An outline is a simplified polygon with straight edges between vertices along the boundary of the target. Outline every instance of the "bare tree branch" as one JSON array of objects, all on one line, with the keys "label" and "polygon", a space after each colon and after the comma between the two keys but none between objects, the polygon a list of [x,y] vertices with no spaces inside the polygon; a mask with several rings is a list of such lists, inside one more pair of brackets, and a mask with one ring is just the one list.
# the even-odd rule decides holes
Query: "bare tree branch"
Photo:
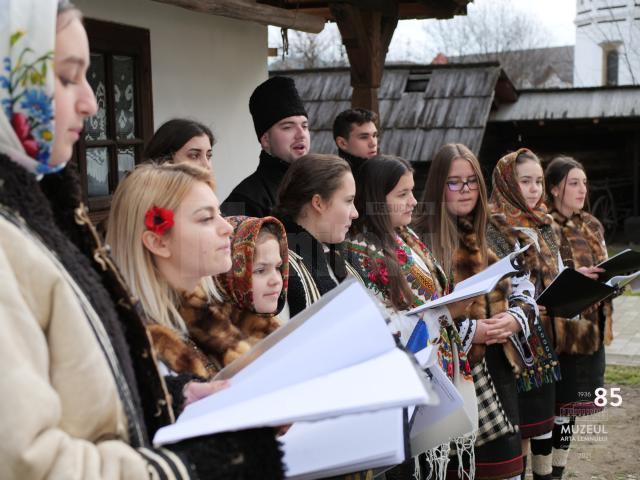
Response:
[{"label": "bare tree branch", "polygon": [[281,61],[276,63],[275,68],[301,68],[305,69],[316,68],[330,65],[333,66],[346,64],[346,51],[342,43],[340,35],[335,25],[327,25],[321,33],[317,34],[312,34],[293,30],[288,32],[289,44],[289,51],[287,56]]},{"label": "bare tree branch", "polygon": [[[548,62],[547,53],[541,48],[549,46],[550,32],[541,20],[518,8],[512,0],[486,0],[475,2],[469,6],[467,15],[447,20],[432,20],[425,22],[424,32],[430,44],[450,58],[454,57],[454,61],[472,62],[477,61],[498,61],[516,86],[533,86],[545,73],[544,69]],[[572,63],[572,58],[566,58],[567,62]]]}]

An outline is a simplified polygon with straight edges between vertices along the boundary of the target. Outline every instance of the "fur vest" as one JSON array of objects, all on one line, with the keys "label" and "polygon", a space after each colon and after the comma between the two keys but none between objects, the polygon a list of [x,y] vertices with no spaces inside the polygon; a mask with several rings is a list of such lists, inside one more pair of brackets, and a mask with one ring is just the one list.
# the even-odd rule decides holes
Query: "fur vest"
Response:
[{"label": "fur vest", "polygon": [[[604,238],[604,230],[600,222],[587,212],[581,212],[570,218],[566,218],[556,210],[552,212],[554,230],[560,241],[560,254],[566,266],[575,268],[592,266],[607,259],[607,253]],[[556,352],[568,354],[591,354],[597,351],[603,343],[608,346],[613,340],[612,321],[613,310],[611,300],[593,306],[581,313],[578,318],[571,319],[557,318],[555,322],[555,330]],[[604,332],[601,331],[601,320],[604,320]]]},{"label": "fur vest", "polygon": [[158,357],[174,372],[180,374],[190,374],[205,379],[211,378],[223,368],[248,351],[255,343],[264,338],[280,326],[280,322],[276,316],[262,316],[239,308],[231,303],[209,300],[202,289],[198,288],[192,294],[185,294],[179,312],[187,328],[187,333],[180,332],[174,328],[156,324],[150,325],[149,328]]},{"label": "fur vest", "polygon": [[[454,254],[453,262],[454,280],[456,284],[484,270],[486,266],[494,263],[499,260],[495,253],[489,249],[486,253],[486,264],[483,260],[483,256],[477,244],[477,235],[470,220],[466,218],[461,218],[458,223],[459,239],[459,245]],[[467,309],[467,318],[474,319],[482,319],[489,318],[508,309],[508,298],[510,291],[510,283],[508,279],[504,279],[498,283],[495,289],[485,296],[475,298],[473,302]],[[484,356],[486,346],[482,344],[474,344],[468,354],[469,361],[473,364],[478,363]],[[509,358],[509,353],[516,355],[512,348],[509,352],[507,347],[505,351]],[[512,363],[516,361],[514,356]]]}]

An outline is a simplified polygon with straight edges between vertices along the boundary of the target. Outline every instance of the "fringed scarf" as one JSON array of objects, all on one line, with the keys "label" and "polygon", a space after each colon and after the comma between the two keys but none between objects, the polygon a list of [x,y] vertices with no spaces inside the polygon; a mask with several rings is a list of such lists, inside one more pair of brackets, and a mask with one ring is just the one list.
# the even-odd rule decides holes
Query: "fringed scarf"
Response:
[{"label": "fringed scarf", "polygon": [[[607,259],[607,254],[602,225],[596,218],[584,211],[575,214],[570,218],[565,217],[558,211],[554,209],[551,213],[554,220],[553,228],[560,241],[560,250],[564,264],[575,269],[593,266]],[[612,324],[612,304],[610,300],[593,306],[581,313],[579,318],[571,319],[555,318],[555,344],[557,353],[576,354],[591,354],[597,351],[603,343],[608,346],[613,339]],[[605,316],[604,333],[600,327],[601,314]]]},{"label": "fringed scarf", "polygon": [[[557,241],[551,227],[553,221],[541,199],[533,209],[528,206],[520,190],[516,170],[516,158],[523,153],[531,153],[526,149],[521,149],[505,156],[498,161],[493,173],[493,189],[489,205],[491,225],[503,236],[511,247],[533,243],[533,247],[528,249],[524,254],[526,267],[530,270],[530,278],[538,294],[552,282],[558,273],[558,252]],[[518,379],[518,390],[527,391],[545,384],[554,382],[560,379],[560,368],[553,346],[553,331],[552,318],[545,314],[540,316],[540,322],[535,322],[528,341],[530,352],[521,351],[520,355],[526,358],[525,366]]]}]

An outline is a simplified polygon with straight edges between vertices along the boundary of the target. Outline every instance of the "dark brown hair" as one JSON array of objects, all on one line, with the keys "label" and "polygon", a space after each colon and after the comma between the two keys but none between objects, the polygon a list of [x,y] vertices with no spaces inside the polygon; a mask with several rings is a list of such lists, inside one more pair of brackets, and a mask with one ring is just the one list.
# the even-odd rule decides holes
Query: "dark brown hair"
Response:
[{"label": "dark brown hair", "polygon": [[358,108],[354,109],[349,109],[342,112],[335,118],[333,126],[333,136],[335,141],[339,136],[347,140],[353,128],[354,124],[359,126],[371,122],[377,125],[378,120],[378,116],[375,112],[365,109]]},{"label": "dark brown hair", "polygon": [[417,233],[422,237],[429,237],[429,241],[424,243],[429,244],[434,255],[448,274],[452,272],[452,261],[453,255],[458,245],[459,237],[457,219],[450,214],[445,204],[446,184],[453,161],[457,159],[462,159],[469,162],[478,180],[478,200],[472,213],[474,231],[476,235],[478,248],[482,257],[482,261],[486,266],[486,235],[488,208],[487,190],[479,162],[471,150],[463,144],[445,144],[437,152],[430,166],[429,173],[414,225]]},{"label": "dark brown hair", "polygon": [[408,161],[399,157],[384,155],[378,155],[366,161],[360,169],[356,187],[355,205],[360,215],[352,224],[351,235],[362,235],[366,241],[383,251],[390,280],[389,287],[391,305],[398,310],[407,308],[413,295],[399,264],[397,259],[395,238],[396,232],[392,224],[386,201],[386,197],[397,185],[401,177],[407,173],[413,173],[413,169]]},{"label": "dark brown hair", "polygon": [[172,160],[175,153],[194,137],[207,136],[212,147],[215,143],[215,139],[210,129],[203,124],[194,120],[179,118],[175,118],[166,122],[158,128],[148,143],[144,151],[144,158],[161,163],[167,162]]},{"label": "dark brown hair", "polygon": [[[553,198],[551,191],[553,187],[559,186],[567,177],[570,171],[576,168],[582,170],[586,176],[586,171],[584,167],[580,162],[573,158],[568,156],[558,156],[553,159],[545,169],[545,182],[548,205],[554,205]],[[562,191],[561,199],[563,199],[566,187],[566,182]]]},{"label": "dark brown hair", "polygon": [[304,206],[311,201],[317,193],[323,200],[328,201],[334,193],[341,187],[344,174],[352,172],[346,161],[335,155],[313,154],[307,154],[292,163],[284,177],[278,190],[276,206],[274,212],[280,216],[287,216],[295,221],[300,215]]}]

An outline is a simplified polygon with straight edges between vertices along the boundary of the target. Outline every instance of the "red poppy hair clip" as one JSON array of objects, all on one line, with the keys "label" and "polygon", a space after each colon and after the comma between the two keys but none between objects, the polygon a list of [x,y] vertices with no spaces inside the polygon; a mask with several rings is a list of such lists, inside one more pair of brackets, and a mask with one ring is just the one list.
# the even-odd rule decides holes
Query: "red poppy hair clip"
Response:
[{"label": "red poppy hair clip", "polygon": [[172,210],[154,206],[146,212],[144,222],[147,229],[161,236],[174,226],[174,214]]}]

